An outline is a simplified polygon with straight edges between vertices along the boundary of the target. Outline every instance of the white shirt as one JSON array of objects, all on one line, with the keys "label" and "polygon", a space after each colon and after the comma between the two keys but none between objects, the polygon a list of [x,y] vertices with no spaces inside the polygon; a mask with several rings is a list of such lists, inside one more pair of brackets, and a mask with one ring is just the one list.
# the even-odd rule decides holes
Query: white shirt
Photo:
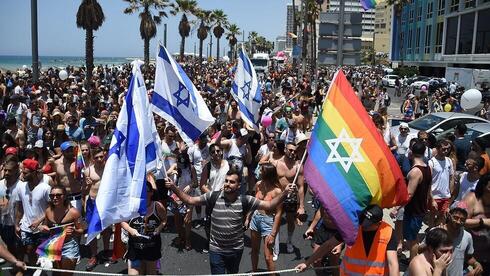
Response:
[{"label": "white shirt", "polygon": [[49,199],[49,195],[51,188],[49,184],[43,179],[39,184],[35,186],[31,192],[26,182],[19,182],[16,189],[14,197],[15,197],[16,201],[22,204],[24,214],[20,222],[20,226],[21,230],[27,232],[31,233],[33,231],[28,227],[36,220],[43,216],[46,209],[48,205]]},{"label": "white shirt", "polygon": [[478,178],[474,181],[469,181],[468,178],[468,172],[463,172],[460,177],[460,186],[458,195],[456,199],[455,198],[455,202],[459,202],[460,201],[471,191],[475,189],[477,184],[479,180]]},{"label": "white shirt", "polygon": [[202,149],[200,149],[198,144],[195,144],[189,148],[188,153],[191,162],[196,170],[197,180],[200,181],[201,176],[203,168],[203,165],[205,162],[210,160],[209,150],[208,146],[206,146]]},{"label": "white shirt", "polygon": [[432,156],[428,163],[431,168],[432,176],[432,194],[434,199],[447,199],[451,197],[449,182],[451,176],[454,172],[453,164],[451,159],[447,157],[444,158],[444,160],[439,160]]},{"label": "white shirt", "polygon": [[222,160],[221,166],[218,168],[213,165],[213,163],[211,163],[211,167],[210,172],[208,178],[208,184],[210,188],[211,191],[219,191],[223,188],[226,175],[226,174],[229,170],[229,165],[227,161],[226,160]]},{"label": "white shirt", "polygon": [[5,225],[14,226],[15,222],[15,204],[16,200],[15,196],[16,192],[16,188],[19,182],[19,180],[15,183],[8,189],[7,188],[5,178],[0,181],[0,199],[4,205],[2,205],[0,215],[0,224]]},{"label": "white shirt", "polygon": [[408,134],[407,136],[403,136],[399,134],[395,138],[395,142],[397,146],[397,154],[401,155],[405,155],[409,149],[410,141],[415,136]]}]

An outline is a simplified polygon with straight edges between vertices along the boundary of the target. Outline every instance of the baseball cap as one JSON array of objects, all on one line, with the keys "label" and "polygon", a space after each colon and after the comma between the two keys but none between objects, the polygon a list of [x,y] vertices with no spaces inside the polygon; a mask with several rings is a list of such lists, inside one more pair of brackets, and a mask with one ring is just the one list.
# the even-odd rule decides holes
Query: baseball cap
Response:
[{"label": "baseball cap", "polygon": [[60,146],[61,150],[64,151],[68,150],[69,148],[73,148],[75,145],[75,143],[71,141],[65,141],[67,142],[63,142]]},{"label": "baseball cap", "polygon": [[90,145],[90,146],[94,147],[98,147],[100,145],[101,141],[101,139],[97,136],[93,135],[95,136],[91,136],[87,141]]},{"label": "baseball cap", "polygon": [[37,140],[35,143],[34,148],[42,148],[44,147],[44,143],[43,140]]},{"label": "baseball cap", "polygon": [[300,133],[296,136],[295,140],[295,144],[297,145],[302,142],[304,141],[308,141],[311,134],[307,133],[306,134],[302,133]]},{"label": "baseball cap", "polygon": [[399,127],[402,128],[409,128],[409,127],[408,123],[404,122],[400,123]]},{"label": "baseball cap", "polygon": [[362,213],[360,219],[361,225],[364,227],[368,227],[376,223],[378,223],[382,221],[383,216],[383,212],[381,208],[377,205],[369,205]]},{"label": "baseball cap", "polygon": [[39,164],[36,160],[30,159],[25,159],[22,163],[24,167],[32,171],[35,171],[39,169]]},{"label": "baseball cap", "polygon": [[248,135],[248,131],[244,128],[241,128],[239,132],[239,137],[244,137]]},{"label": "baseball cap", "polygon": [[16,155],[18,152],[16,148],[14,147],[8,147],[7,149],[6,147],[5,153],[6,155],[13,154],[11,155]]}]

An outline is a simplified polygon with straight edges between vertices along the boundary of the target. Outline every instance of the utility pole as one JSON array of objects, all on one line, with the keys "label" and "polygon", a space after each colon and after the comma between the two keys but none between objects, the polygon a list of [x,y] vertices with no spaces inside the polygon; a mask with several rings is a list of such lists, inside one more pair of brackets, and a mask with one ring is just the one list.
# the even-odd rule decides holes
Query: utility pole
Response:
[{"label": "utility pole", "polygon": [[308,17],[307,5],[306,0],[302,0],[302,4],[303,24],[302,48],[302,71],[301,76],[304,77],[306,73],[307,53],[307,46],[308,42],[307,35],[307,15]]},{"label": "utility pole", "polygon": [[339,7],[339,27],[337,56],[337,66],[342,66],[343,62],[343,41],[344,37],[345,11],[345,1],[341,0],[342,1],[339,1],[340,6]]},{"label": "utility pole", "polygon": [[37,82],[39,77],[39,67],[38,46],[38,35],[37,14],[37,0],[31,0],[31,32],[32,54],[32,65],[33,73],[32,77],[34,82]]},{"label": "utility pole", "polygon": [[167,23],[164,23],[164,45],[166,49],[167,46]]}]

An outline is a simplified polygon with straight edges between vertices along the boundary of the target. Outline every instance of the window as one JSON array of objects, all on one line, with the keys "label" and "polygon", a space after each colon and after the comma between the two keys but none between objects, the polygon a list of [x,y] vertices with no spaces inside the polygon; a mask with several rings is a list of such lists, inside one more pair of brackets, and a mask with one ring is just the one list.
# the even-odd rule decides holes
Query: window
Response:
[{"label": "window", "polygon": [[428,19],[432,18],[433,14],[433,2],[429,2],[427,6],[427,11],[426,18]]},{"label": "window", "polygon": [[459,7],[459,0],[451,0],[450,5],[450,12],[453,12],[458,11]]},{"label": "window", "polygon": [[445,7],[445,0],[438,0],[438,16],[443,15],[444,15]]},{"label": "window", "polygon": [[426,26],[425,35],[425,48],[424,52],[427,54],[430,54],[431,48],[431,39],[432,25],[428,25]]},{"label": "window", "polygon": [[447,55],[451,55],[456,53],[456,45],[457,35],[458,17],[451,17],[447,19],[446,34],[445,54]]},{"label": "window", "polygon": [[407,43],[407,48],[410,49],[412,48],[412,29],[410,29],[408,30]]},{"label": "window", "polygon": [[488,18],[490,18],[490,9],[487,9],[479,11],[478,18],[477,28],[476,39],[475,53],[479,54],[486,53],[486,54],[490,53],[490,25],[488,22]]},{"label": "window", "polygon": [[442,22],[438,22],[436,26],[436,34],[435,49],[435,53],[441,53],[442,51],[442,45],[443,29],[444,23]]},{"label": "window", "polygon": [[409,23],[413,23],[414,17],[414,10],[412,9],[410,9],[409,14]]},{"label": "window", "polygon": [[475,13],[471,13],[467,14],[461,15],[460,32],[458,48],[458,54],[471,54],[472,50],[473,39],[474,23]]},{"label": "window", "polygon": [[421,28],[419,27],[417,27],[415,37],[415,54],[419,54],[420,50],[420,36]]},{"label": "window", "polygon": [[417,21],[421,21],[422,15],[422,6],[420,6],[422,5],[418,6],[417,13]]},{"label": "window", "polygon": [[477,1],[473,0],[465,0],[465,8],[470,8],[475,7],[475,2]]}]

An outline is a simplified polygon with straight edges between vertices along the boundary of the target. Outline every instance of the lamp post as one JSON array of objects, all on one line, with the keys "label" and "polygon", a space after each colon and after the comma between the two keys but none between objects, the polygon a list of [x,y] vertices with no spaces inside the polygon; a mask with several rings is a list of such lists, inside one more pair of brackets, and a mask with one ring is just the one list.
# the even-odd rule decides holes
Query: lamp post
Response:
[{"label": "lamp post", "polygon": [[37,83],[39,76],[39,68],[38,47],[38,36],[37,15],[37,0],[31,0],[31,33],[32,53],[32,57],[33,81]]}]

